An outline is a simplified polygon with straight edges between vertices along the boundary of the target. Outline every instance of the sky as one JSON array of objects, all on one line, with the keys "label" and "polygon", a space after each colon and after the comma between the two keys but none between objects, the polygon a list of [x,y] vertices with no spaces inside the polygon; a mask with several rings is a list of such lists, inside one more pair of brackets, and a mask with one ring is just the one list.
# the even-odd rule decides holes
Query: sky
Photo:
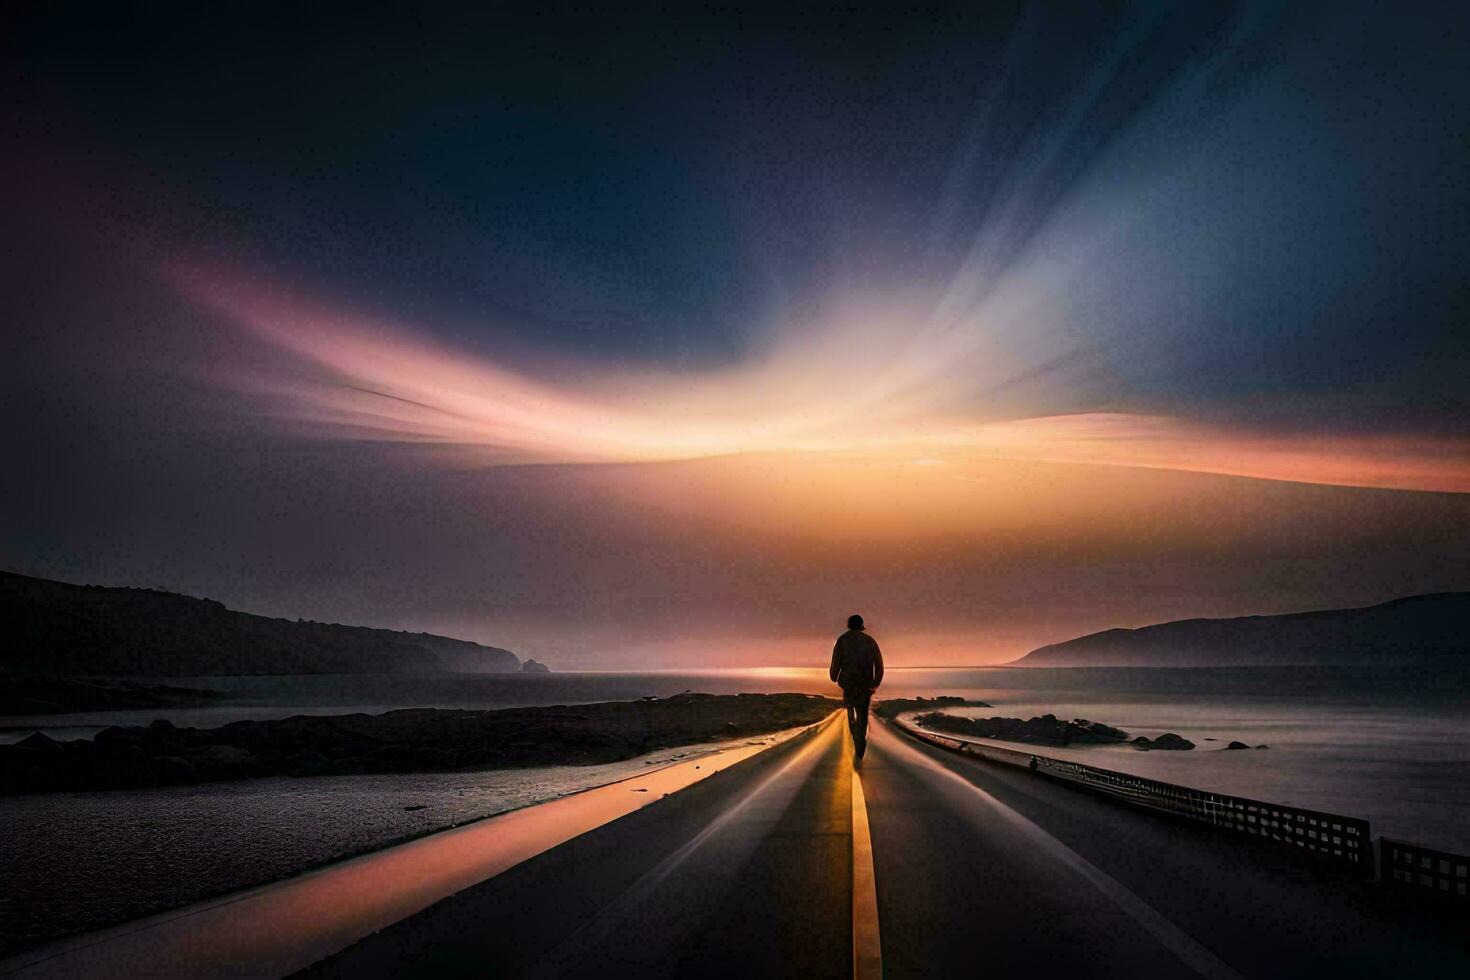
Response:
[{"label": "sky", "polygon": [[1462,5],[992,4],[979,11],[827,9],[819,13],[368,11],[358,8],[109,9],[59,3],[6,12],[0,123],[4,459],[0,568],[75,581],[168,588],[270,615],[442,632],[508,647],[566,670],[820,664],[849,612],[862,612],[896,664],[1000,662],[1083,632],[1187,617],[1296,611],[1470,588],[1470,88],[1470,13]]}]

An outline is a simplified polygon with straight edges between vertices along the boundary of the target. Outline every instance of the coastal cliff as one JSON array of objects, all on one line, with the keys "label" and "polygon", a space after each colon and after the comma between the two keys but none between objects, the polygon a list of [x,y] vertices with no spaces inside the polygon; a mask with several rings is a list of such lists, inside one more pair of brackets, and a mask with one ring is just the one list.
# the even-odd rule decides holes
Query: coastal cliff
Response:
[{"label": "coastal cliff", "polygon": [[1329,610],[1280,615],[1176,621],[1134,629],[1111,629],[1039,648],[1013,663],[1029,667],[1117,666],[1172,667],[1324,665],[1373,666],[1432,665],[1450,667],[1470,665],[1470,593],[1445,593],[1404,598],[1365,608]]},{"label": "coastal cliff", "polygon": [[54,675],[166,677],[171,676],[483,672],[518,671],[523,665],[511,651],[438,635],[267,617],[231,610],[216,601],[149,589],[83,586],[0,571],[0,669]]}]

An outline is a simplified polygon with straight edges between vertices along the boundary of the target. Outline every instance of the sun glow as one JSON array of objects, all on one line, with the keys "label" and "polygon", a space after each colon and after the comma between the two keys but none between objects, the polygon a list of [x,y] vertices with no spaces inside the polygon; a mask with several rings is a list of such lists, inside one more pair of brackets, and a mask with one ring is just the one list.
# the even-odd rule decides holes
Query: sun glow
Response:
[{"label": "sun glow", "polygon": [[743,454],[831,453],[926,466],[990,458],[1170,469],[1335,485],[1470,492],[1470,446],[1451,440],[1372,435],[1316,436],[1238,431],[1165,416],[1112,411],[1089,411],[991,419],[965,404],[970,392],[1004,385],[1029,370],[1015,355],[1007,358],[979,328],[906,331],[896,313],[859,325],[846,321],[786,334],[750,363],[710,372],[671,372],[579,365],[574,385],[440,345],[390,323],[335,311],[239,280],[187,268],[172,277],[192,296],[292,357],[296,369],[283,374],[230,376],[231,385],[285,406],[289,418],[315,436],[343,439],[425,443],[453,447],[472,461],[491,463],[658,462]]}]

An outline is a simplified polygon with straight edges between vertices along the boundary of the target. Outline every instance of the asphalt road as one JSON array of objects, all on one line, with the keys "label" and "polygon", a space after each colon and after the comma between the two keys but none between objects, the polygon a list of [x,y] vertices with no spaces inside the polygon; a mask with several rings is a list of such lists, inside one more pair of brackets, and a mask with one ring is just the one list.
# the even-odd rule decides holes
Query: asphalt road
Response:
[{"label": "asphalt road", "polygon": [[405,976],[586,977],[641,976],[851,977],[852,969],[851,752],[839,717],[814,732],[789,741],[628,816],[598,828],[376,934],[307,971],[309,975],[341,977]]},{"label": "asphalt road", "polygon": [[[867,758],[858,770],[870,832],[883,972],[890,977],[1033,974],[1098,977],[1470,977],[1470,952],[1461,907],[1409,902],[1382,889],[1193,826],[1127,808],[1022,770],[996,767],[921,745],[875,722]],[[329,976],[475,975],[512,976],[852,976],[854,939],[853,768],[844,725],[839,721],[552,850],[364,940],[309,972]]]},{"label": "asphalt road", "polygon": [[1470,977],[1470,937],[1463,903],[1416,899],[1205,828],[1128,807],[1022,769],[997,766],[919,743],[875,721],[866,760],[855,770],[845,722],[836,714],[828,722],[768,750],[697,761],[440,834],[271,886],[71,942],[19,965],[22,976],[276,976],[317,960],[305,973],[316,976],[673,977],[922,977],[1047,975],[1089,977]]},{"label": "asphalt road", "polygon": [[988,764],[912,741],[886,725],[877,725],[862,775],[872,827],[885,971],[890,976],[934,976],[958,969],[1033,970],[1044,960],[1048,972],[1081,970],[1085,976],[1408,977],[1470,977],[1470,932],[1463,903],[1408,896],[1197,825],[1144,812],[1019,769]]}]

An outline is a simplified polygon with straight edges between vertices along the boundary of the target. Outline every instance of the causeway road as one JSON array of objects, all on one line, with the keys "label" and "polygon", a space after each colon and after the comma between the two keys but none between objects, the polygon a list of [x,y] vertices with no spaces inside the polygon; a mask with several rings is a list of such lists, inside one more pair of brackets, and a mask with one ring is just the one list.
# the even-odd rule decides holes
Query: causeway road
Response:
[{"label": "causeway road", "polygon": [[875,719],[866,759],[856,762],[841,714],[775,746],[642,777],[449,831],[251,893],[99,934],[0,967],[19,976],[279,976],[299,971],[312,977],[930,977],[1031,975],[1103,977],[1470,977],[1470,937],[1463,904],[1410,897],[1236,838],[1091,795],[1027,770],[995,765],[919,742]]},{"label": "causeway road", "polygon": [[434,975],[710,977],[925,977],[1046,975],[1100,977],[1470,977],[1470,944],[1459,906],[1418,902],[1244,841],[1095,797],[1025,770],[996,766],[920,743],[875,720],[866,758],[855,768],[845,723],[839,718],[427,909],[312,967],[309,975],[339,977]]}]

